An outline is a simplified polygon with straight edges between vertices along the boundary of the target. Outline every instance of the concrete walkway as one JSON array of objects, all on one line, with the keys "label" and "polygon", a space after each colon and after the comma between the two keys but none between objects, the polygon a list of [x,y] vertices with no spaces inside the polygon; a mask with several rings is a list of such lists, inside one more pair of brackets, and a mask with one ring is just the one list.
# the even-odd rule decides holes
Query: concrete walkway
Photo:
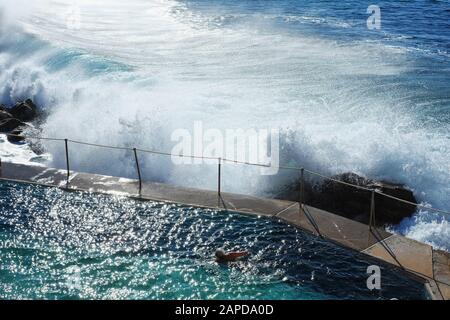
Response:
[{"label": "concrete walkway", "polygon": [[425,285],[433,299],[450,300],[450,254],[441,251],[435,250],[430,246],[401,236],[392,234],[381,229],[370,229],[367,225],[309,206],[301,206],[296,202],[260,198],[249,196],[222,192],[220,196],[214,191],[172,186],[166,184],[147,182],[142,185],[141,195],[138,194],[138,181],[130,179],[92,174],[71,172],[68,186],[66,179],[66,171],[43,167],[9,163],[3,163],[0,170],[0,180],[16,181],[77,190],[120,195],[147,200],[167,201],[200,207],[219,208],[246,214],[264,216],[280,219],[290,224],[344,246],[396,266],[424,281]]}]

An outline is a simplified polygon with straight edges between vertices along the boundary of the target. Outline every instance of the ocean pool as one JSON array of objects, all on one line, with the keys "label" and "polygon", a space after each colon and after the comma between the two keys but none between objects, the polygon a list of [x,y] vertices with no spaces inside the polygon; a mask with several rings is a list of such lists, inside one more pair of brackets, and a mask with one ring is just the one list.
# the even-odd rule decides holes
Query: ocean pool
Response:
[{"label": "ocean pool", "polygon": [[[0,299],[393,299],[427,299],[424,286],[394,268],[313,236],[286,224],[272,219],[254,217],[223,211],[156,202],[135,201],[127,198],[80,192],[69,192],[54,188],[0,181]],[[248,259],[227,265],[219,265],[213,259],[214,252],[220,246],[228,250],[245,249],[251,254]],[[367,267],[374,264],[381,266],[381,290],[369,290],[366,285]]]}]

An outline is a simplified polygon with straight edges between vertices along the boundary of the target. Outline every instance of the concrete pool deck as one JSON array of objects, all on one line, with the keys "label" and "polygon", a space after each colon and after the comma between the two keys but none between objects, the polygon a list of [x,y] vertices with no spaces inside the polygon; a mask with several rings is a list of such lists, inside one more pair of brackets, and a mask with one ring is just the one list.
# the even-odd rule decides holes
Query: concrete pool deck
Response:
[{"label": "concrete pool deck", "polygon": [[217,191],[202,190],[151,182],[143,182],[141,194],[138,194],[138,181],[129,179],[86,173],[79,173],[71,171],[69,186],[66,182],[66,171],[45,167],[11,163],[2,163],[0,169],[0,180],[29,183],[62,188],[66,190],[83,191],[119,195],[144,200],[150,200],[171,202],[200,207],[217,208],[252,215],[263,216],[278,219],[343,246],[352,249],[400,268],[410,274],[417,276],[425,285],[432,299],[439,300],[450,300],[450,253],[436,250],[429,245],[398,235],[389,233],[380,228],[369,231],[369,226],[319,209],[304,205],[300,207],[298,202],[260,198],[251,196],[222,192],[219,198]]}]

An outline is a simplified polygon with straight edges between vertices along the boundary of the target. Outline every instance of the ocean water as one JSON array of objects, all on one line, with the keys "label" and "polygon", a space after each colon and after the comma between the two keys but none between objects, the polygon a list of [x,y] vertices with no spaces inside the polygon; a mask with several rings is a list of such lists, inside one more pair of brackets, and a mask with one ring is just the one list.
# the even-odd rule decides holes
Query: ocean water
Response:
[{"label": "ocean water", "polygon": [[[174,144],[170,139],[171,133],[180,128],[192,131],[194,121],[202,121],[206,128],[275,128],[281,130],[281,159],[283,164],[303,166],[327,174],[351,171],[376,179],[384,179],[408,185],[422,203],[450,211],[450,3],[446,1],[378,1],[381,11],[381,30],[368,30],[366,23],[370,1],[315,1],[293,0],[266,1],[196,0],[189,1],[159,0],[40,1],[2,0],[0,47],[0,102],[10,104],[19,99],[31,97],[48,115],[41,127],[43,136],[62,137],[91,142],[170,151]],[[175,166],[165,158],[151,156],[142,158],[142,172],[147,179],[204,188],[215,188],[216,166]],[[396,232],[450,251],[450,217],[422,209],[392,229]],[[71,154],[72,169],[131,177],[135,176],[132,156],[127,153],[78,147]],[[225,171],[223,190],[265,195],[293,178],[284,173],[268,179],[245,167],[238,167]],[[64,153],[61,144],[45,143],[48,156],[36,156],[26,147],[1,142],[0,149],[2,159],[22,162],[35,161],[59,167],[64,166]]]},{"label": "ocean water", "polygon": [[[360,254],[337,246],[277,221],[226,212],[152,202],[139,202],[123,198],[77,192],[65,192],[59,189],[0,182],[0,299],[388,299],[426,299],[424,287],[391,267],[368,260]],[[249,250],[250,258],[225,266],[214,262],[214,250],[219,247],[227,249]],[[373,264],[381,266],[381,290],[370,291],[366,285],[368,266]]]}]

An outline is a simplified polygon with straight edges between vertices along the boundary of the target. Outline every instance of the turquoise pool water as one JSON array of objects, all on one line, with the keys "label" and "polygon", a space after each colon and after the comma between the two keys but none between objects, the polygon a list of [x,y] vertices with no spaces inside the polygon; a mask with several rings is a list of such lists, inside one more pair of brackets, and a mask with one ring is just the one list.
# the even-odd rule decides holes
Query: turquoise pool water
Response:
[{"label": "turquoise pool water", "polygon": [[[0,182],[0,299],[247,299],[419,299],[426,298],[422,284],[415,282],[389,266],[382,265],[381,290],[370,291],[366,285],[368,265],[377,264],[358,254],[312,236],[283,223],[268,219],[245,216],[234,213],[153,202],[140,202],[124,198],[79,192],[67,192],[54,188]],[[225,266],[216,264],[213,258],[214,250],[219,247],[248,250],[251,254],[249,259]]]}]

